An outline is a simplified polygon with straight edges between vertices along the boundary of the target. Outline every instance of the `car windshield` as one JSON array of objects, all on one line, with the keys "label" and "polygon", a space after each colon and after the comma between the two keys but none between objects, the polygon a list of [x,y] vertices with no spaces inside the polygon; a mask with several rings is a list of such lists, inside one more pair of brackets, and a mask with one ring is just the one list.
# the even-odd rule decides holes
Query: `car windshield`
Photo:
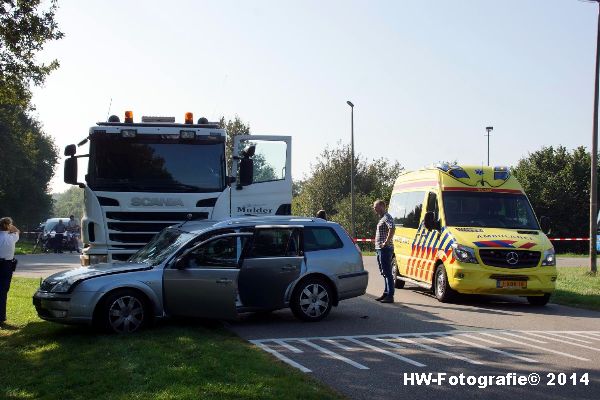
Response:
[{"label": "car windshield", "polygon": [[182,231],[175,228],[166,228],[155,236],[151,241],[131,256],[128,261],[130,262],[147,263],[153,266],[157,265],[163,262],[165,258],[175,251],[194,237],[192,233]]},{"label": "car windshield", "polygon": [[519,193],[475,192],[458,191],[450,192],[444,191],[443,196],[444,209],[447,226],[466,227],[488,227],[514,229],[522,229],[539,230],[540,228],[526,195]]},{"label": "car windshield", "polygon": [[203,140],[183,141],[158,137],[121,138],[103,134],[94,136],[91,143],[87,178],[90,188],[97,190],[163,192],[221,192],[225,186],[224,142],[217,140]]}]

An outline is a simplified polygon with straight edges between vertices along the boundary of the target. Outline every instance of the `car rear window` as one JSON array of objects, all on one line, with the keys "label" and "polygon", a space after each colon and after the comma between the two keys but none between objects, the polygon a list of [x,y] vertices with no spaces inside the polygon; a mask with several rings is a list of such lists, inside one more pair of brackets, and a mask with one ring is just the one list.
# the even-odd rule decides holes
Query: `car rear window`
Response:
[{"label": "car rear window", "polygon": [[343,244],[336,232],[332,228],[322,227],[304,227],[304,247],[305,251],[313,251],[335,249],[343,247]]}]

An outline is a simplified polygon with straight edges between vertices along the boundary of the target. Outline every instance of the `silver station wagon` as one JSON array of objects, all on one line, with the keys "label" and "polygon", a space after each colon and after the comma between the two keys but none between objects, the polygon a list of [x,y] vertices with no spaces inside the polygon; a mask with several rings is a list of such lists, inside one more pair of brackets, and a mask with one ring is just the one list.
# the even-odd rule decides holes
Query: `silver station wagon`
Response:
[{"label": "silver station wagon", "polygon": [[71,324],[78,323],[93,324],[101,328],[119,333],[134,332],[155,319],[171,316],[234,319],[241,313],[274,310],[290,307],[295,317],[307,321],[322,320],[339,301],[364,294],[368,283],[368,272],[364,270],[361,254],[344,229],[338,224],[318,219],[282,216],[278,217],[248,217],[231,219],[219,222],[189,222],[164,229],[126,262],[103,264],[75,269],[53,275],[44,280],[32,299],[39,317],[46,320]]}]

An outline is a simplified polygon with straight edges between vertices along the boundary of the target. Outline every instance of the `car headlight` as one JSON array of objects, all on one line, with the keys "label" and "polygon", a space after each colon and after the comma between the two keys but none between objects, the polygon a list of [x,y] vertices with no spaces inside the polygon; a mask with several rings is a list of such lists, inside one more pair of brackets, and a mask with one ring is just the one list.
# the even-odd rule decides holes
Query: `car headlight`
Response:
[{"label": "car headlight", "polygon": [[57,293],[64,293],[68,292],[72,285],[72,282],[68,280],[64,280],[57,282],[50,290],[50,292]]},{"label": "car headlight", "polygon": [[546,250],[544,253],[542,261],[542,266],[555,266],[556,264],[555,251],[552,247],[552,249]]},{"label": "car headlight", "polygon": [[475,251],[473,248],[465,246],[455,243],[453,243],[452,246],[455,258],[459,261],[465,263],[478,263],[478,262],[475,256]]}]

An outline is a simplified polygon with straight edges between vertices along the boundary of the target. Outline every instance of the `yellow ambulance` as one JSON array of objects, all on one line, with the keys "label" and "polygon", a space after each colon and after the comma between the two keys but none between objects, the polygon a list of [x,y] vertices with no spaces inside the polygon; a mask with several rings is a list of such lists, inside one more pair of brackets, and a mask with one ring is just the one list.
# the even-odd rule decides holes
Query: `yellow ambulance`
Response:
[{"label": "yellow ambulance", "polygon": [[532,305],[546,305],[554,289],[557,276],[554,248],[545,234],[549,220],[543,216],[539,223],[530,204],[518,181],[506,167],[487,167],[440,164],[433,167],[401,174],[395,182],[388,209],[396,224],[394,239],[394,272],[398,289],[408,282],[431,289],[440,302],[449,302],[457,293],[470,294],[491,294],[525,296]]}]

